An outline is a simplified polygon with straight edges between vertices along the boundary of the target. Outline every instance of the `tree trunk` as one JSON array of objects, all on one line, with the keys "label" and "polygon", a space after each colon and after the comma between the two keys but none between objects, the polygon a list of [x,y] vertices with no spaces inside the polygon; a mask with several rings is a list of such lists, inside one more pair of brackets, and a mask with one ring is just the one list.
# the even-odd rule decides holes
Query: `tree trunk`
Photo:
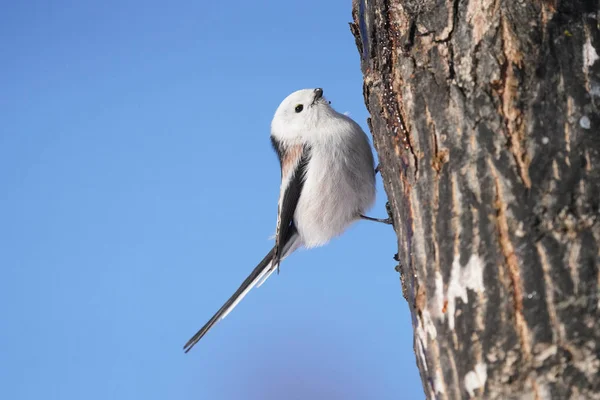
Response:
[{"label": "tree trunk", "polygon": [[371,116],[369,122],[395,224],[403,292],[411,310],[416,358],[427,399],[600,399],[600,2],[587,0],[354,0],[352,29],[361,56],[365,101]]}]

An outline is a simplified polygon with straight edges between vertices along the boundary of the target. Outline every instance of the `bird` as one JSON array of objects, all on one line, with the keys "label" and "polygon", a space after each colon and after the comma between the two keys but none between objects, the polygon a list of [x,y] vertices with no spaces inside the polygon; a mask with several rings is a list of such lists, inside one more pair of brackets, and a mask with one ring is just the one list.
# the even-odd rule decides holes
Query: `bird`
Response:
[{"label": "bird", "polygon": [[368,137],[359,125],[347,115],[337,112],[323,94],[322,88],[296,90],[285,98],[277,108],[271,123],[270,142],[278,157],[281,171],[281,178],[274,246],[243,282],[235,292],[214,315],[184,346],[185,353],[189,352],[212,327],[230,313],[252,288],[260,286],[279,267],[279,263],[300,247],[311,248],[323,246],[333,238],[340,235],[353,223],[363,219],[391,224],[391,217],[387,219],[372,218],[364,215],[375,203],[375,174],[374,159]]}]

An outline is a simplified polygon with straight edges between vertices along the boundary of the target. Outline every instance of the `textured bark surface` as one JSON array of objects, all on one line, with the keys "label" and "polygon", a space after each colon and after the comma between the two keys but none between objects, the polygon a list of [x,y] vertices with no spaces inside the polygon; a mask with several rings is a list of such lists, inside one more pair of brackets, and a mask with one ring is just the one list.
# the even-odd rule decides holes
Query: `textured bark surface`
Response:
[{"label": "textured bark surface", "polygon": [[403,290],[411,310],[415,335],[414,348],[426,395],[429,399],[600,399],[600,59],[600,2],[592,0],[354,0],[352,29],[361,58],[365,101],[372,116],[369,121],[395,223]]}]

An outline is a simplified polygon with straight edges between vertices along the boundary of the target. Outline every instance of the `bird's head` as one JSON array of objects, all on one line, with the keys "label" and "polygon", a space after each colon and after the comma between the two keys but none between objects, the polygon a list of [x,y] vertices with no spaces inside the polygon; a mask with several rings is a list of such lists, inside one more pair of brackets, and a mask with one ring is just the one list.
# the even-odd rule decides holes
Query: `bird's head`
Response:
[{"label": "bird's head", "polygon": [[285,98],[276,110],[271,126],[271,134],[278,139],[288,141],[300,141],[311,136],[333,117],[337,114],[331,107],[329,101],[327,101],[323,95],[323,89],[318,88],[314,89],[304,89],[296,91]]}]

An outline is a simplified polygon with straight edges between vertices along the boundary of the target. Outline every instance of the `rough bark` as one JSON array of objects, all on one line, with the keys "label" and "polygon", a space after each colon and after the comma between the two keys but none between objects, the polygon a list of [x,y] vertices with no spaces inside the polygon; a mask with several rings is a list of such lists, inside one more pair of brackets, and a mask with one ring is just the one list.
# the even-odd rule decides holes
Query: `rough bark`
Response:
[{"label": "rough bark", "polygon": [[600,2],[592,0],[354,0],[352,29],[361,58],[365,101],[371,116],[369,123],[379,157],[384,183],[394,217],[403,292],[411,310],[416,358],[426,396],[431,399],[600,399],[600,59]]}]

